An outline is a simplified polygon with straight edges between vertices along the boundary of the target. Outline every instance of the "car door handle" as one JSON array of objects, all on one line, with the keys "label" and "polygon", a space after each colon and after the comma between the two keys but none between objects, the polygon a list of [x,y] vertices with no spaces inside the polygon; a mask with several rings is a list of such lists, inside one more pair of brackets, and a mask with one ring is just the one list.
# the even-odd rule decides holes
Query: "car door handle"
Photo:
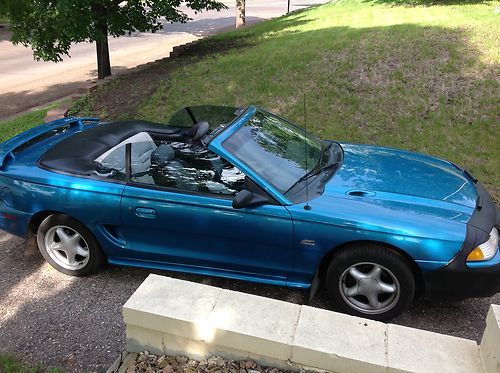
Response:
[{"label": "car door handle", "polygon": [[157,213],[156,210],[151,208],[138,207],[136,208],[135,209],[135,214],[137,217],[144,218],[153,219],[151,218],[156,218]]}]

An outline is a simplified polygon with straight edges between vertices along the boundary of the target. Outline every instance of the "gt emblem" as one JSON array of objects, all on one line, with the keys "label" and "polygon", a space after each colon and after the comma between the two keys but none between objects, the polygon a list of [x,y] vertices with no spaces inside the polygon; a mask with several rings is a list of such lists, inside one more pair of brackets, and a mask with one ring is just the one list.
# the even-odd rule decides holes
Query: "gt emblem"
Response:
[{"label": "gt emblem", "polygon": [[304,245],[313,246],[315,245],[315,241],[313,240],[311,240],[305,239],[301,241],[301,244]]}]

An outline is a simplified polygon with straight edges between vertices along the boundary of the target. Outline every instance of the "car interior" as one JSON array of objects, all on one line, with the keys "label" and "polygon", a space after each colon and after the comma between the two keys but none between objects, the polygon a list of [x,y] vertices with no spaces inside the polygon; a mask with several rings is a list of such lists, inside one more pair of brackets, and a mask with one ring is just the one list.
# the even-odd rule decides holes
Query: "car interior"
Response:
[{"label": "car interior", "polygon": [[126,144],[131,144],[131,173],[130,177],[132,182],[152,186],[170,188],[183,191],[224,195],[234,195],[245,186],[245,175],[233,165],[205,147],[202,141],[204,136],[209,133],[209,124],[205,122],[198,122],[190,128],[175,136],[152,132],[140,132],[124,140],[98,157],[94,161],[98,166],[94,174],[99,176],[124,180],[126,172]]}]

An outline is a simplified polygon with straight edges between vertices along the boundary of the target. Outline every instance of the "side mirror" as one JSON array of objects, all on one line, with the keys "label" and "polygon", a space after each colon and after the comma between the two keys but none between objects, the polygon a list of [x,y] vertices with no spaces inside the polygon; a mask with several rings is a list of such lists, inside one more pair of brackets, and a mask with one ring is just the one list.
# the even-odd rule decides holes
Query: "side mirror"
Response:
[{"label": "side mirror", "polygon": [[253,207],[267,203],[268,203],[268,199],[266,197],[253,192],[247,189],[243,189],[237,193],[234,198],[232,202],[232,207],[235,209],[239,209],[247,207]]}]

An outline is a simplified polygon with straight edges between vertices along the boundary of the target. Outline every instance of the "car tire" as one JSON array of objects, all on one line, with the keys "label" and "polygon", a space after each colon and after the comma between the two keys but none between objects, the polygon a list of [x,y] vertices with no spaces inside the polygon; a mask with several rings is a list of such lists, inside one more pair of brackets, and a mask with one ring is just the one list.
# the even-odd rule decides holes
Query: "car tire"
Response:
[{"label": "car tire", "polygon": [[415,278],[409,261],[403,256],[390,248],[370,243],[349,246],[334,254],[326,273],[326,285],[329,296],[339,311],[353,315],[381,321],[389,320],[399,315],[409,307],[415,297]]},{"label": "car tire", "polygon": [[97,241],[90,231],[86,227],[76,220],[66,215],[58,214],[54,214],[46,218],[40,225],[37,232],[37,242],[40,252],[48,263],[57,270],[67,275],[80,277],[89,275],[95,272],[101,267],[104,262],[104,257]]}]

